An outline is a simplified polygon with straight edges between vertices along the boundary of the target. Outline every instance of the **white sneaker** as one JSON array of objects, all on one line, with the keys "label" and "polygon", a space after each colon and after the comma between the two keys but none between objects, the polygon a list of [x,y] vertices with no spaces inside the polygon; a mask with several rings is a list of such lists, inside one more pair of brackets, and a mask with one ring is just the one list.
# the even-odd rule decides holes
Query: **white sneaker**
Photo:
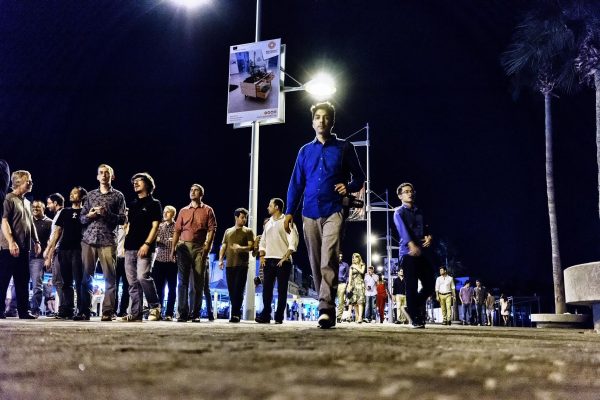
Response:
[{"label": "white sneaker", "polygon": [[158,321],[162,320],[160,307],[156,307],[149,310],[148,322],[149,321]]}]

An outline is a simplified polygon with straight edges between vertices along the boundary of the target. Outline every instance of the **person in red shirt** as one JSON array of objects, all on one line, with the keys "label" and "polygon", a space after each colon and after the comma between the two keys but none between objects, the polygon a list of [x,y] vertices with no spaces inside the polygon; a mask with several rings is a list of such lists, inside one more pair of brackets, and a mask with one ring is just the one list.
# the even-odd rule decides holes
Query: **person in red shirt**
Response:
[{"label": "person in red shirt", "polygon": [[379,314],[380,319],[380,323],[383,323],[384,319],[385,308],[385,304],[388,298],[391,297],[387,287],[387,283],[384,279],[383,276],[379,276],[379,279],[376,285],[376,292],[377,290],[376,301],[377,307]]}]

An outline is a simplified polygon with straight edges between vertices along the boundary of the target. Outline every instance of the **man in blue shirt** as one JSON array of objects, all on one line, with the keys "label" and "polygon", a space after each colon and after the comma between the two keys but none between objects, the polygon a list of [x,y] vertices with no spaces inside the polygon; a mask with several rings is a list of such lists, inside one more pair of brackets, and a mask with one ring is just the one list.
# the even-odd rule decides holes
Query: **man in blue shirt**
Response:
[{"label": "man in blue shirt", "polygon": [[[400,237],[400,263],[404,273],[406,285],[406,310],[409,321],[409,326],[415,328],[424,328],[424,315],[426,299],[434,292],[434,281],[431,263],[423,252],[431,247],[432,237],[425,232],[425,226],[422,211],[416,207],[414,200],[416,193],[412,184],[403,182],[397,189],[397,195],[403,204],[395,210],[394,221]],[[418,292],[418,280],[420,280],[423,288]]]},{"label": "man in blue shirt", "polygon": [[340,251],[339,256],[339,263],[338,282],[337,295],[338,301],[337,314],[336,316],[337,322],[341,322],[343,313],[345,306],[346,290],[349,272],[349,264],[343,261],[343,255]]},{"label": "man in blue shirt", "polygon": [[316,291],[319,293],[319,328],[332,328],[335,324],[335,300],[338,283],[338,256],[344,219],[342,201],[344,196],[359,190],[364,182],[364,176],[353,145],[331,133],[335,120],[335,109],[328,101],[311,106],[312,126],[316,134],[315,139],[300,148],[288,188],[286,215],[284,221],[284,228],[289,234],[294,212],[299,208],[300,198],[304,195],[302,211],[304,236],[306,243]]}]

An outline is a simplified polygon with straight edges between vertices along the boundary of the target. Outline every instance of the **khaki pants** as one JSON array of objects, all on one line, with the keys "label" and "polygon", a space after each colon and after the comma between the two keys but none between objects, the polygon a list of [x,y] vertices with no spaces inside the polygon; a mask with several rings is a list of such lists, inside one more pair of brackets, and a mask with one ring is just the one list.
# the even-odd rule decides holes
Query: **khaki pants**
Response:
[{"label": "khaki pants", "polygon": [[347,283],[338,283],[337,294],[338,303],[337,307],[337,311],[336,315],[337,319],[341,319],[345,306],[346,294],[345,296]]},{"label": "khaki pants", "polygon": [[441,308],[442,317],[444,322],[450,322],[452,318],[452,296],[451,292],[446,294],[439,294],[439,300]]},{"label": "khaki pants", "polygon": [[396,304],[397,316],[397,320],[402,323],[406,323],[406,318],[404,313],[403,313],[401,309],[402,307],[406,307],[406,296],[404,295],[395,295],[394,298]]}]

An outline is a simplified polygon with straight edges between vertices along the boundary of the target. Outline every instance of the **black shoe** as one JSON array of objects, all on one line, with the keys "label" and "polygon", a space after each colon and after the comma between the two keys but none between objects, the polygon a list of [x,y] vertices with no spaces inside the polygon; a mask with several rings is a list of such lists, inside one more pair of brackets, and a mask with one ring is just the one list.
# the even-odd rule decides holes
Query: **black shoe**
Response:
[{"label": "black shoe", "polygon": [[283,324],[283,321],[281,320],[275,320],[275,324]]},{"label": "black shoe", "polygon": [[78,314],[72,317],[73,321],[88,321],[90,320],[90,316],[87,314]]},{"label": "black shoe", "polygon": [[200,319],[201,318],[197,317],[190,320],[194,323],[200,323]]},{"label": "black shoe", "polygon": [[188,319],[186,318],[179,317],[177,320],[177,322],[188,322]]},{"label": "black shoe", "polygon": [[255,321],[256,322],[260,324],[268,324],[270,323],[270,319],[268,320],[264,318],[259,315],[260,316],[256,316]]},{"label": "black shoe", "polygon": [[335,326],[335,319],[333,318],[329,315],[325,313],[324,313],[319,316],[318,322],[319,328],[324,329],[329,329]]},{"label": "black shoe", "polygon": [[103,314],[101,318],[101,321],[104,322],[112,322],[112,314]]},{"label": "black shoe", "polygon": [[212,313],[209,313],[208,316],[208,320],[210,321],[214,321],[215,318],[214,317]]},{"label": "black shoe", "polygon": [[1,312],[3,313],[0,313],[0,319],[6,319],[6,317],[5,313]]},{"label": "black shoe", "polygon": [[232,316],[229,321],[231,323],[239,323],[240,321],[240,317],[238,316]]},{"label": "black shoe", "polygon": [[34,315],[28,312],[28,313],[20,315],[19,314],[19,319],[28,319],[28,320],[32,319],[36,319],[38,318]]}]

